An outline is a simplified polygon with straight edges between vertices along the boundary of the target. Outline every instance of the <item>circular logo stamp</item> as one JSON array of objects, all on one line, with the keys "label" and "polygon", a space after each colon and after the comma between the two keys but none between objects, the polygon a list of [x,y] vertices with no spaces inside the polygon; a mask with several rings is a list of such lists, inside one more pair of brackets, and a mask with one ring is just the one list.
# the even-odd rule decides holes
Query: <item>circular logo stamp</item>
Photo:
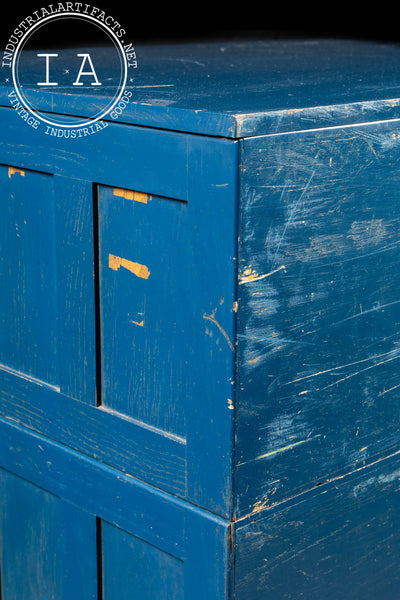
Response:
[{"label": "circular logo stamp", "polygon": [[132,43],[126,40],[126,31],[114,17],[97,7],[77,2],[66,2],[48,5],[35,11],[20,22],[8,39],[2,58],[3,81],[12,87],[8,95],[9,102],[27,124],[35,129],[41,128],[45,134],[58,137],[79,138],[101,131],[109,121],[118,119],[130,102],[132,91],[126,86],[133,83],[133,73],[137,66],[136,51]]}]

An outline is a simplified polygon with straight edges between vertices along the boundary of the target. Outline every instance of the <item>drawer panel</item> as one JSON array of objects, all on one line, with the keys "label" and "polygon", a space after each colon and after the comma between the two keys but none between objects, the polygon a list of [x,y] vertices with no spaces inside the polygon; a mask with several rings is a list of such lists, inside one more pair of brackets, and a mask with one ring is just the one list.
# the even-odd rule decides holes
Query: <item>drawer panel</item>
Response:
[{"label": "drawer panel", "polygon": [[[40,206],[34,199],[41,196],[50,207],[30,243],[33,248],[43,243],[43,273],[37,267],[31,286],[42,290],[43,301],[30,318],[35,327],[34,343],[45,345],[39,369],[21,343],[15,350],[16,361],[0,366],[0,414],[65,445],[224,516],[231,514],[231,477],[236,311],[236,236],[238,143],[228,140],[110,124],[95,143],[90,139],[84,156],[79,140],[72,148],[49,138],[46,150],[24,139],[25,129],[12,111],[0,110],[0,123],[4,117],[4,140],[0,150],[6,184],[26,182],[28,169],[45,187],[14,207],[10,188],[0,200],[14,209],[33,216]],[[9,314],[5,314],[0,333],[9,339]],[[8,237],[15,235],[13,219],[4,226]],[[9,293],[3,312],[15,310]],[[213,474],[206,467],[214,459],[219,466]],[[8,164],[15,165],[16,172],[8,179]],[[5,258],[8,250],[0,245]]]},{"label": "drawer panel", "polygon": [[0,164],[0,207],[2,215],[0,223],[0,275],[2,291],[0,295],[0,362],[2,366],[53,385],[59,385],[59,375],[57,355],[57,320],[58,314],[56,286],[57,275],[56,260],[56,205],[54,192],[53,179],[51,175]]},{"label": "drawer panel", "polygon": [[47,597],[56,600],[97,600],[96,519],[85,513],[51,493],[15,475],[0,469],[0,544],[2,597],[6,600],[42,600]]},{"label": "drawer panel", "polygon": [[129,476],[0,418],[0,566],[4,600],[42,600],[47,597],[56,600],[118,600],[127,598],[178,600],[228,600],[231,556],[229,522]]},{"label": "drawer panel", "polygon": [[191,284],[194,268],[191,258],[191,239],[187,219],[187,203],[116,188],[98,186],[99,210],[100,274],[102,405],[168,432],[183,436],[186,430],[184,420],[184,399],[193,395],[190,358],[191,348],[196,335],[193,325],[193,304],[190,300]]},{"label": "drawer panel", "polygon": [[124,531],[103,521],[102,526],[103,569],[103,600],[117,600],[123,598],[140,598],[140,600],[184,600],[184,562],[171,555]]},{"label": "drawer panel", "polygon": [[0,223],[0,274],[2,285],[0,300],[0,369],[38,384],[66,394],[89,404],[95,404],[94,317],[93,275],[92,186],[86,182],[67,179],[59,176],[8,165],[0,165],[0,210],[5,217]]}]

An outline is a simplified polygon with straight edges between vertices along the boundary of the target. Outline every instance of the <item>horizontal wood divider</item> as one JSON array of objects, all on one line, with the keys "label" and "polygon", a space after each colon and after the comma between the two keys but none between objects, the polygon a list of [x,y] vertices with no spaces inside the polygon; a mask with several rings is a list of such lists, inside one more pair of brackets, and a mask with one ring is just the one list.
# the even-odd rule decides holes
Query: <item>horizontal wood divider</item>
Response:
[{"label": "horizontal wood divider", "polygon": [[18,376],[0,369],[0,415],[17,422],[23,426],[117,469],[181,497],[186,496],[186,445],[184,439],[164,434],[166,433],[139,424],[109,411],[102,410],[59,393],[55,389]]}]

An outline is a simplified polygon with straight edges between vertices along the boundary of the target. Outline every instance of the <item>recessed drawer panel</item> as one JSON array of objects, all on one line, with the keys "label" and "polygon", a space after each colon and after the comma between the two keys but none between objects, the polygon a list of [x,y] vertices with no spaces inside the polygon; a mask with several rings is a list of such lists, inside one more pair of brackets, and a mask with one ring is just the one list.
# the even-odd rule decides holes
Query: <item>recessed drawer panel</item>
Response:
[{"label": "recessed drawer panel", "polygon": [[191,383],[189,360],[194,337],[192,312],[194,303],[190,301],[192,270],[190,234],[187,223],[187,203],[167,198],[129,190],[99,186],[100,293],[101,323],[101,356],[102,406],[174,434],[183,436],[185,432],[184,417],[184,399],[190,393]]},{"label": "recessed drawer panel", "polygon": [[1,590],[4,595],[4,600],[67,600],[71,598],[78,600],[97,600],[96,521],[94,517],[40,487],[0,468],[0,528]]},{"label": "recessed drawer panel", "polygon": [[102,526],[103,567],[103,600],[118,600],[124,598],[137,598],[143,600],[184,600],[184,562],[171,555],[124,531],[103,521]]},{"label": "recessed drawer panel", "polygon": [[56,350],[57,330],[56,261],[55,222],[55,202],[52,176],[45,174],[4,165],[0,165],[0,274],[1,285],[0,304],[0,364],[5,367],[51,384],[58,384],[58,370]]}]

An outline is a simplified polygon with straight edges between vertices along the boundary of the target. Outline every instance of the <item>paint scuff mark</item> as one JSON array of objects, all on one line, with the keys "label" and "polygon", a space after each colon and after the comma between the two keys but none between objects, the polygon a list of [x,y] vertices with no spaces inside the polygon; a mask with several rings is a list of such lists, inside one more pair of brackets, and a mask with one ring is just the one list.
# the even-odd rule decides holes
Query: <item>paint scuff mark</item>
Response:
[{"label": "paint scuff mark", "polygon": [[258,357],[251,359],[247,361],[249,365],[250,364],[255,364],[261,360],[261,356],[258,356]]},{"label": "paint scuff mark", "polygon": [[234,408],[233,401],[230,399],[228,399],[228,409],[233,410]]},{"label": "paint scuff mark", "polygon": [[144,325],[144,320],[140,321],[140,322],[132,320],[130,322],[140,327],[143,327]]},{"label": "paint scuff mark", "polygon": [[9,166],[8,169],[8,176],[10,179],[12,175],[18,173],[22,176],[25,176],[25,171],[22,170],[14,167]]},{"label": "paint scuff mark", "polygon": [[234,347],[228,335],[224,329],[219,323],[215,317],[215,316],[217,309],[214,309],[211,315],[207,313],[203,313],[203,318],[210,321],[215,325],[216,325],[223,335],[227,342],[231,350],[234,352]]},{"label": "paint scuff mark", "polygon": [[331,324],[331,326],[334,326],[356,318],[358,318],[367,314],[378,311],[382,311],[386,308],[400,303],[400,299],[389,303],[384,304],[380,304],[380,301],[376,302],[372,308],[363,311],[360,304],[360,312],[356,314]]},{"label": "paint scuff mark", "polygon": [[400,387],[400,384],[398,384],[392,387],[387,390],[386,389],[378,394],[378,396],[380,396],[385,395],[385,394],[390,392]]},{"label": "paint scuff mark", "polygon": [[254,505],[251,515],[252,515],[263,510],[268,507],[268,502],[269,504],[268,496],[266,499],[257,501]]},{"label": "paint scuff mark", "polygon": [[143,85],[135,86],[134,85],[135,89],[149,88],[156,88],[171,87],[175,87],[175,84],[154,84],[150,85]]},{"label": "paint scuff mark", "polygon": [[285,452],[303,444],[304,444],[316,439],[317,438],[321,436],[319,435],[313,437],[313,438],[309,437],[303,440],[285,446],[264,454],[256,457],[254,460],[259,460],[267,458],[271,456]]},{"label": "paint scuff mark", "polygon": [[352,240],[357,247],[362,248],[366,246],[371,246],[376,245],[383,240],[384,240],[387,235],[387,229],[382,219],[371,219],[373,220],[355,221],[351,224],[351,228],[348,233],[347,237]]},{"label": "paint scuff mark", "polygon": [[[276,503],[270,502],[269,496],[275,494],[279,486],[275,485],[275,487],[269,491],[267,492],[269,493],[264,494],[262,498],[254,504],[253,509],[251,514],[254,514],[259,512],[274,505]],[[271,486],[280,482],[280,479],[268,483]]]},{"label": "paint scuff mark", "polygon": [[400,468],[391,473],[384,475],[374,476],[370,478],[365,481],[358,484],[353,488],[353,495],[356,497],[361,493],[365,492],[371,485],[377,485],[375,484],[381,485],[388,484],[400,479]]},{"label": "paint scuff mark", "polygon": [[[356,372],[352,373],[349,375],[336,381],[328,386],[326,387],[330,387],[345,380],[355,376],[363,372],[374,368],[379,365],[384,364],[393,360],[400,358],[400,350],[395,349],[384,353],[374,355],[360,360],[330,368],[308,375],[283,383],[284,386],[302,381],[339,370],[363,363],[375,361],[380,358],[384,359]],[[319,391],[318,387],[315,391]]]},{"label": "paint scuff mark", "polygon": [[113,188],[113,194],[120,197],[142,203],[147,204],[152,198],[152,196],[147,194],[147,193],[130,190],[119,188]]},{"label": "paint scuff mark", "polygon": [[[275,251],[274,259],[273,264],[276,264],[277,257],[282,244],[286,234],[287,229],[293,222],[298,211],[299,207],[301,207],[303,199],[312,181],[315,174],[315,169],[311,174],[299,197],[291,207],[289,213],[288,218],[284,226],[283,231],[281,235]],[[281,198],[282,198],[286,190],[286,183],[282,191]]]},{"label": "paint scuff mark", "polygon": [[281,266],[273,270],[268,273],[259,275],[256,271],[251,269],[251,267],[244,270],[242,274],[239,279],[239,285],[242,285],[246,283],[257,281],[264,279],[268,277],[281,270],[285,270],[286,269],[285,265],[281,265]]},{"label": "paint scuff mark", "polygon": [[115,270],[119,270],[120,266],[128,270],[137,276],[144,279],[148,279],[150,272],[147,266],[110,254],[109,255],[109,268]]}]

